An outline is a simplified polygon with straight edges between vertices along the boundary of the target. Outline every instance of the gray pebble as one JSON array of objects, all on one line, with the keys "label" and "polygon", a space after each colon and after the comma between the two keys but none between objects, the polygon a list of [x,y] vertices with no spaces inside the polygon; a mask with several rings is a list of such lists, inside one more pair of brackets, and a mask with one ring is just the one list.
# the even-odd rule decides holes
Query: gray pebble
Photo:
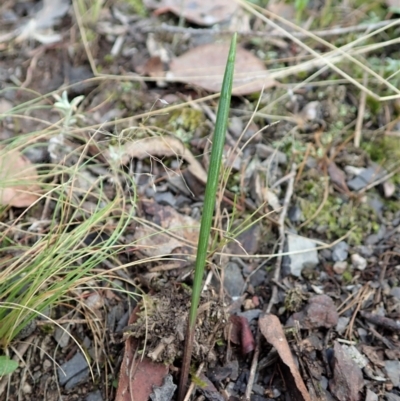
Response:
[{"label": "gray pebble", "polygon": [[59,381],[60,385],[65,385],[65,389],[71,389],[85,380],[86,380],[89,375],[89,367],[85,358],[81,352],[77,352],[70,360],[61,365],[58,369],[58,373]]},{"label": "gray pebble", "polygon": [[345,241],[342,241],[338,243],[332,248],[332,254],[331,256],[333,261],[336,262],[340,261],[344,261],[347,259],[348,255],[348,250],[349,246],[348,245]]}]

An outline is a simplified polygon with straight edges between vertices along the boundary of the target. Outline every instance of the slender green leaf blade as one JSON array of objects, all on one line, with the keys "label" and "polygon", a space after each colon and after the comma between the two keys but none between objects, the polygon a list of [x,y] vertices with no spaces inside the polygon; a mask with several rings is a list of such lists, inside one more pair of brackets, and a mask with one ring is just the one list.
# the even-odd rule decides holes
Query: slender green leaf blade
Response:
[{"label": "slender green leaf blade", "polygon": [[236,32],[232,39],[223,81],[214,134],[207,181],[205,193],[205,197],[198,244],[195,272],[190,313],[189,318],[189,326],[194,327],[195,325],[205,265],[206,261],[208,244],[212,221],[219,178],[221,165],[222,154],[228,122],[232,89],[237,37]]}]

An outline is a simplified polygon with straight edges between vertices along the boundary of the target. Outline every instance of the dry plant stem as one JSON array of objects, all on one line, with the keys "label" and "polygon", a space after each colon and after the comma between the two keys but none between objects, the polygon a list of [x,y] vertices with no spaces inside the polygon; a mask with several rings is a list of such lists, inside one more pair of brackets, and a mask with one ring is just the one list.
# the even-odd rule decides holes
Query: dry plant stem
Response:
[{"label": "dry plant stem", "polygon": [[250,401],[251,395],[252,390],[255,379],[258,364],[258,360],[260,352],[261,333],[259,328],[257,328],[256,343],[255,349],[252,360],[249,376],[247,385],[245,393],[245,399],[246,401]]},{"label": "dry plant stem", "polygon": [[[280,278],[281,267],[282,261],[282,256],[284,248],[285,240],[285,228],[284,223],[286,216],[289,204],[293,193],[294,182],[296,175],[297,164],[293,163],[291,167],[290,175],[291,177],[288,183],[283,205],[282,210],[279,217],[279,239],[280,243],[279,246],[278,253],[274,275],[274,279],[277,283]],[[277,299],[278,289],[276,285],[274,285],[271,297],[268,305],[266,311],[269,314]]]},{"label": "dry plant stem", "polygon": [[[358,112],[356,125],[354,139],[354,146],[358,148],[360,145],[361,138],[362,128],[364,117],[366,102],[366,92],[362,91],[360,96],[360,100]],[[368,81],[368,76],[366,72],[364,72],[363,77],[363,85],[367,87]]]},{"label": "dry plant stem", "polygon": [[[161,33],[167,32],[170,33],[178,33],[187,34],[195,36],[209,34],[216,36],[227,35],[231,36],[233,32],[228,30],[217,31],[214,29],[205,28],[205,29],[179,27],[167,25],[165,23],[160,26],[146,26],[142,28],[135,28],[135,30],[139,29],[143,32],[148,33],[152,32]],[[310,31],[315,35],[321,37],[327,37],[347,34],[347,33],[368,31],[384,27],[396,21],[394,18],[390,20],[380,21],[373,24],[362,24],[346,27],[337,27],[325,30],[315,31]],[[237,33],[239,37],[261,37],[267,40],[266,36],[274,38],[283,38],[287,37],[283,33],[274,31],[270,32],[266,35],[266,31],[246,31]],[[292,35],[299,38],[307,38],[310,36],[303,32],[294,32]]]}]

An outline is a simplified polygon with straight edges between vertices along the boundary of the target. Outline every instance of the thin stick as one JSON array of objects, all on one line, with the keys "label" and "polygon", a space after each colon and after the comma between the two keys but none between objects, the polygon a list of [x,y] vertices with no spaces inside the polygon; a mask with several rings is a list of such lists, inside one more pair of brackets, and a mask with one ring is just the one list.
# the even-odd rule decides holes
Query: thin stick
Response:
[{"label": "thin stick", "polygon": [[[285,240],[285,227],[284,223],[288,208],[293,192],[296,169],[297,167],[294,162],[291,167],[290,175],[291,177],[288,183],[283,206],[279,218],[279,241],[280,241],[278,253],[274,275],[274,281],[278,282],[280,278],[282,260],[282,256],[284,248]],[[268,305],[266,312],[270,313],[271,309],[277,298],[278,287],[274,284],[271,298]]]},{"label": "thin stick", "polygon": [[[360,100],[358,112],[356,125],[354,137],[354,146],[358,148],[360,144],[363,122],[365,112],[366,100],[367,95],[366,92],[362,91],[360,96]],[[367,87],[368,81],[368,74],[364,71],[363,78],[363,85]]]},{"label": "thin stick", "polygon": [[[202,29],[196,28],[189,28],[173,26],[164,23],[160,26],[133,26],[132,29],[136,32],[139,30],[145,33],[155,32],[156,33],[162,33],[166,32],[171,33],[177,33],[195,36],[209,34],[215,36],[232,35],[234,31],[226,30],[218,30],[207,28]],[[383,27],[384,27],[398,20],[394,19],[390,20],[380,21],[373,24],[361,24],[353,26],[343,27],[335,27],[326,30],[310,31],[313,35],[321,37],[327,37],[348,34],[346,33],[369,31]],[[278,31],[267,32],[263,31],[246,31],[238,32],[238,37],[262,37],[266,40],[271,37],[274,38],[285,38],[286,35]],[[303,32],[293,32],[292,35],[299,38],[308,38],[310,34]]]},{"label": "thin stick", "polygon": [[261,336],[259,328],[257,328],[256,343],[256,345],[253,357],[251,366],[247,385],[245,395],[245,399],[246,401],[250,401],[252,389],[253,387],[257,369],[258,364],[258,360],[260,352],[260,346]]}]

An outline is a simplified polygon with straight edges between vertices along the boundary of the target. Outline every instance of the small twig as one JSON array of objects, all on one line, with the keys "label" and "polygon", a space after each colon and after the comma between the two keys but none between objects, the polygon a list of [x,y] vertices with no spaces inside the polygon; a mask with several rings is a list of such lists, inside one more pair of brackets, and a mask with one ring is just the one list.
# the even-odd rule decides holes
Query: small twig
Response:
[{"label": "small twig", "polygon": [[[294,181],[296,176],[295,172],[297,167],[294,162],[291,167],[290,177],[287,188],[282,209],[278,220],[279,226],[279,241],[280,241],[278,253],[274,275],[274,281],[278,282],[280,278],[282,260],[282,256],[284,248],[285,240],[285,227],[284,223],[288,208],[291,198],[293,191],[294,185]],[[278,287],[274,284],[271,298],[268,305],[266,312],[269,314],[276,299],[278,291]]]},{"label": "small twig", "polygon": [[[191,395],[194,390],[195,386],[195,383],[192,381],[188,389],[185,397],[183,401],[188,401]],[[199,367],[197,371],[196,372],[196,377],[199,377],[204,367],[204,362],[202,362]]]},{"label": "small twig", "polygon": [[[366,100],[366,92],[362,91],[360,96],[360,100],[358,112],[356,125],[354,137],[354,146],[358,148],[360,145],[361,136],[364,117],[365,112]],[[368,81],[368,75],[364,70],[363,79],[363,85],[367,87]]]},{"label": "small twig", "polygon": [[253,356],[247,385],[245,393],[245,399],[246,401],[250,401],[252,389],[253,387],[257,369],[258,364],[258,360],[260,352],[261,333],[258,327],[257,329],[256,342],[255,350]]},{"label": "small twig", "polygon": [[[187,34],[194,36],[208,34],[215,35],[224,35],[231,36],[234,32],[230,30],[219,30],[208,28],[201,29],[197,28],[188,28],[166,25],[168,24],[163,24],[160,26],[147,26],[139,27],[135,26],[131,29],[139,30],[138,29],[145,33],[153,32],[158,33],[165,33],[163,32],[178,34],[176,33]],[[353,26],[343,27],[335,27],[327,30],[311,31],[315,36],[326,37],[335,36],[355,32],[369,31],[383,27],[390,24],[397,19],[390,19],[392,20],[380,21],[374,24],[361,24]],[[271,38],[286,38],[286,35],[278,31],[272,31],[268,32],[264,31],[241,31],[237,32],[239,37],[263,37],[264,39]],[[291,32],[292,35],[299,38],[307,38],[310,36],[303,32]]]}]

